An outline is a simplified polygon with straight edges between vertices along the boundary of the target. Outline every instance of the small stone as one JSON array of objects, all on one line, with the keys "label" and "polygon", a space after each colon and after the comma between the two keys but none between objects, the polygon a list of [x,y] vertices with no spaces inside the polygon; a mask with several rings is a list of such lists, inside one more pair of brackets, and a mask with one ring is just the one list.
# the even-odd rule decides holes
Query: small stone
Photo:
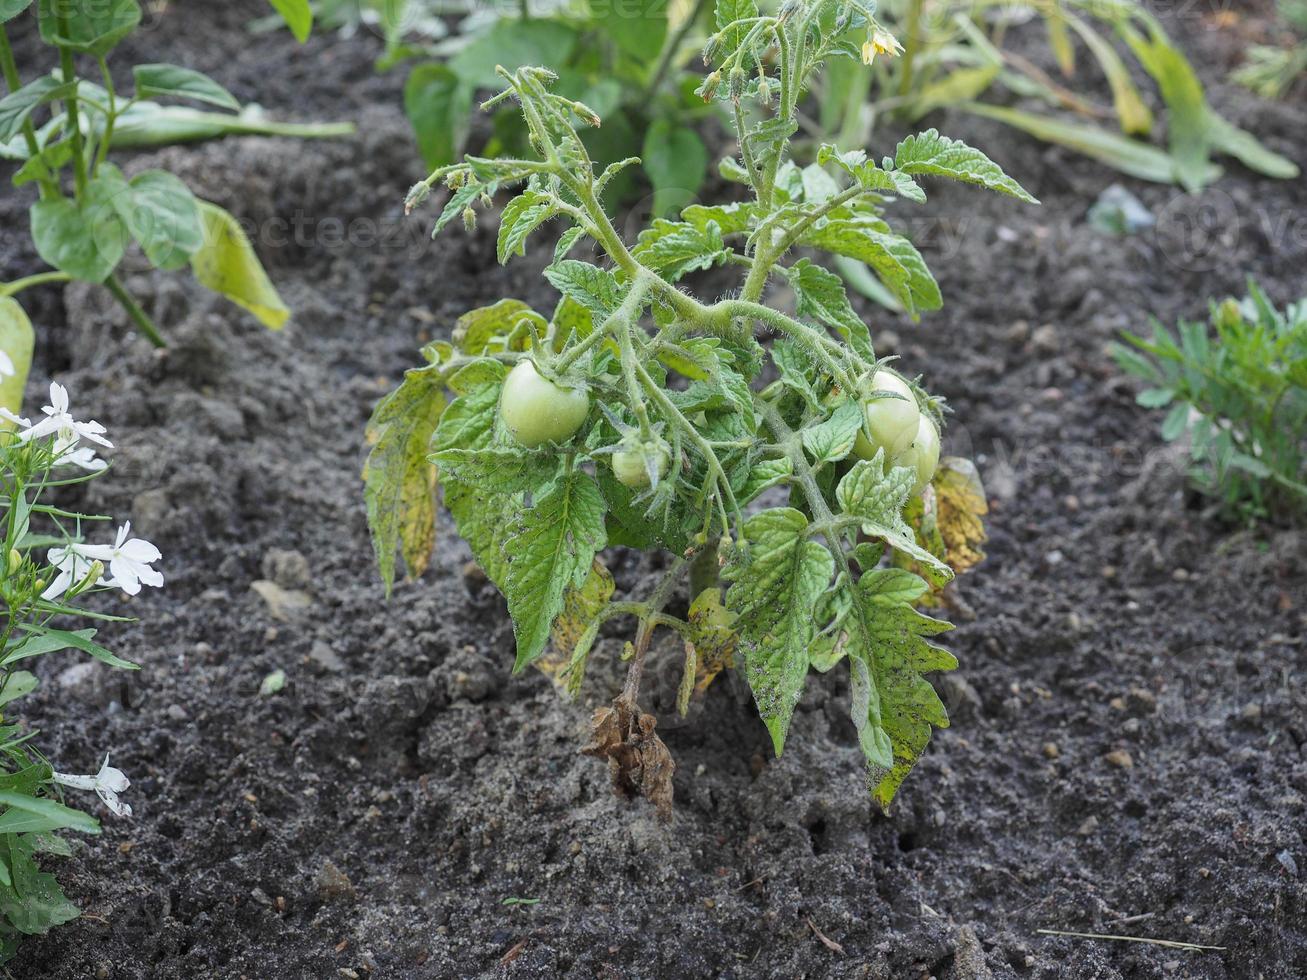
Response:
[{"label": "small stone", "polygon": [[573,841],[569,846],[569,854],[574,857],[578,855],[582,852],[582,845],[577,841]]},{"label": "small stone", "polygon": [[1138,735],[1142,728],[1142,724],[1139,718],[1135,717],[1130,717],[1122,724],[1122,731],[1127,735],[1133,737]]},{"label": "small stone", "polygon": [[1055,549],[1048,552],[1045,556],[1046,563],[1051,566],[1059,565],[1064,559],[1064,555],[1062,551]]},{"label": "small stone", "polygon": [[1101,568],[1100,573],[1103,578],[1109,580],[1116,578],[1119,570],[1113,565],[1106,565]]},{"label": "small stone", "polygon": [[1126,707],[1125,699],[1121,697],[1114,697],[1108,702],[1110,707],[1118,711],[1124,711]]},{"label": "small stone", "polygon": [[166,714],[169,719],[176,722],[187,722],[190,718],[189,714],[182,705],[173,704],[166,709]]},{"label": "small stone", "polygon": [[265,578],[273,581],[284,589],[307,589],[311,583],[311,570],[306,557],[298,551],[282,549],[270,549],[264,556],[262,562],[262,570]]},{"label": "small stone", "polygon": [[1056,328],[1050,324],[1045,324],[1034,330],[1031,336],[1031,344],[1036,351],[1043,353],[1051,353],[1057,351],[1060,345]]},{"label": "small stone", "polygon": [[331,861],[327,860],[323,864],[315,876],[314,883],[318,897],[325,902],[341,898],[353,898],[356,894],[354,886],[348,876],[343,872]]},{"label": "small stone", "polygon": [[260,904],[267,906],[271,906],[273,901],[262,888],[256,887],[250,893],[253,899]]},{"label": "small stone", "polygon": [[1241,712],[1242,719],[1249,722],[1255,722],[1260,721],[1262,714],[1262,709],[1259,703],[1253,702],[1244,706]]},{"label": "small stone", "polygon": [[467,561],[462,568],[462,575],[466,586],[470,589],[475,589],[488,582],[488,577],[484,569],[475,561]]},{"label": "small stone", "polygon": [[108,980],[111,976],[111,969],[109,964],[103,962],[97,965],[96,974],[97,980]]},{"label": "small stone", "polygon": [[1073,494],[1064,497],[1063,504],[1068,511],[1075,512],[1079,511],[1081,505],[1078,496]]},{"label": "small stone", "polygon": [[1090,836],[1095,832],[1099,824],[1099,822],[1096,816],[1090,816],[1083,821],[1079,826],[1076,833],[1081,836]]},{"label": "small stone", "polygon": [[1046,742],[1043,746],[1043,753],[1049,760],[1054,760],[1060,758],[1060,750],[1057,744],[1053,742]]},{"label": "small stone", "polygon": [[1105,758],[1108,763],[1119,768],[1126,769],[1132,769],[1134,766],[1134,760],[1128,751],[1121,749],[1107,753]]},{"label": "small stone", "polygon": [[1172,575],[1173,580],[1180,582],[1186,581],[1190,578],[1190,574],[1185,568],[1177,568],[1173,570]]},{"label": "small stone", "polygon": [[343,671],[347,666],[331,646],[320,640],[313,643],[309,652],[309,658],[328,671],[334,673]]},{"label": "small stone", "polygon": [[1276,859],[1281,865],[1292,877],[1297,878],[1299,874],[1299,869],[1295,857],[1287,850],[1283,850],[1276,855]]},{"label": "small stone", "polygon": [[250,588],[264,600],[272,618],[282,621],[287,621],[298,616],[312,606],[313,600],[306,592],[288,589],[271,580],[257,580],[252,582]]},{"label": "small stone", "polygon": [[1024,343],[1030,336],[1031,329],[1028,321],[1024,320],[1015,320],[1005,332],[1004,336],[1007,341],[1013,343]]}]

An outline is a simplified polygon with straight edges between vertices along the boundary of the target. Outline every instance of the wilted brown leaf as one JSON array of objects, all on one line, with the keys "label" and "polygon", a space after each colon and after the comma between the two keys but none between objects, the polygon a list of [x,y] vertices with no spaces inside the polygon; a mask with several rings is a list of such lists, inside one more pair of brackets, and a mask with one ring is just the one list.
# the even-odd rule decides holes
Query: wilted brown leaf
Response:
[{"label": "wilted brown leaf", "polygon": [[617,794],[629,798],[642,795],[654,805],[660,819],[665,822],[671,820],[673,797],[672,778],[676,766],[665,745],[655,732],[656,718],[641,711],[619,696],[610,707],[597,708],[591,723],[592,740],[582,751],[588,755],[607,759],[614,790]]}]

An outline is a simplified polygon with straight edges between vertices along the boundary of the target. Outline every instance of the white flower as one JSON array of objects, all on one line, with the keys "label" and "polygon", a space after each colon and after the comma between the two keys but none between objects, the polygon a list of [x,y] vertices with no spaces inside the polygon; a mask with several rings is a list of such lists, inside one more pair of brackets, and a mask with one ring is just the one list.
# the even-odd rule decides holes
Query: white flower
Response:
[{"label": "white flower", "polygon": [[16,370],[11,358],[2,350],[0,350],[0,377],[11,377],[16,374]]},{"label": "white flower", "polygon": [[86,576],[93,561],[101,561],[108,569],[111,577],[101,581],[101,585],[120,588],[129,595],[138,595],[143,585],[162,588],[164,581],[163,574],[150,566],[161,559],[161,553],[154,545],[142,539],[130,537],[130,521],[119,527],[114,545],[93,545],[70,543],[67,547],[51,549],[47,557],[50,564],[59,570],[59,574],[42,595],[49,601],[62,595]]},{"label": "white flower", "polygon": [[131,806],[120,800],[118,794],[123,792],[130,786],[130,782],[122,771],[109,765],[109,756],[107,755],[99,772],[93,776],[83,776],[71,775],[54,772],[52,776],[55,783],[71,788],[85,790],[94,790],[109,809],[119,817],[130,817],[132,813]]},{"label": "white flower", "polygon": [[112,448],[112,443],[104,437],[105,427],[96,421],[79,422],[68,413],[68,392],[61,384],[50,383],[50,404],[42,408],[45,418],[33,423],[0,407],[0,415],[21,427],[17,439],[23,443],[54,435],[53,451],[58,458],[77,452],[80,440],[84,439],[102,446]]}]

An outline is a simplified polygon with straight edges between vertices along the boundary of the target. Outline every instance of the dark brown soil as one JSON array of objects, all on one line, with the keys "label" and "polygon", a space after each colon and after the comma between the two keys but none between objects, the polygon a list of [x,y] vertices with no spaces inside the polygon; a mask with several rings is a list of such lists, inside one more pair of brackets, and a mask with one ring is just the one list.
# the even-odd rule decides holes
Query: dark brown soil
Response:
[{"label": "dark brown soil", "polygon": [[[285,34],[251,37],[243,27],[261,3],[167,4],[114,60],[188,63],[283,117],[354,118],[359,137],[332,143],[238,140],[140,155],[129,166],[164,165],[259,228],[259,250],[297,318],[273,334],[180,276],[141,272],[128,278],[163,323],[173,346],[159,355],[129,333],[110,299],[84,286],[24,294],[41,336],[33,399],[53,375],[116,439],[115,470],[79,503],[132,521],[164,550],[167,587],[128,604],[141,623],[105,629],[112,646],[144,667],[132,677],[50,659],[29,710],[45,749],[63,768],[86,772],[106,749],[132,778],[133,820],[114,820],[54,868],[85,916],[24,946],[11,974],[24,978],[632,977],[1107,978],[1286,978],[1307,976],[1307,540],[1299,530],[1242,531],[1217,522],[1185,491],[1181,466],[1104,351],[1120,330],[1204,312],[1207,297],[1240,290],[1251,273],[1281,302],[1307,293],[1307,183],[1263,180],[1231,163],[1226,179],[1199,196],[1124,180],[1160,217],[1156,228],[1121,242],[1089,228],[1085,210],[1116,176],[1091,163],[962,115],[939,118],[940,128],[987,150],[1044,201],[1040,209],[943,186],[907,218],[942,282],[948,307],[916,327],[867,309],[880,337],[957,410],[950,448],[978,456],[994,502],[990,559],[961,585],[974,615],[951,636],[962,670],[939,681],[955,726],[937,737],[888,818],[866,794],[841,678],[816,679],[800,707],[786,756],[772,760],[748,702],[722,682],[684,726],[663,722],[677,764],[675,822],[661,827],[647,805],[614,798],[603,765],[578,754],[591,709],[611,694],[602,675],[571,705],[538,673],[511,678],[512,633],[499,597],[462,575],[468,552],[445,524],[433,569],[384,603],[368,546],[359,476],[363,421],[429,337],[446,335],[459,312],[510,295],[551,306],[540,249],[507,271],[495,265],[490,230],[428,241],[426,220],[402,221],[399,202],[421,169],[398,107],[402,76],[374,76],[375,38],[322,36],[300,49]],[[1239,49],[1197,6],[1171,13],[1221,109],[1305,165],[1303,104],[1265,105],[1222,82]],[[0,279],[40,268],[26,236],[27,191],[0,198]],[[1041,935],[1039,929],[1122,934],[1221,946],[1211,953]],[[281,617],[250,585],[262,579],[310,594],[311,606]],[[618,562],[619,584],[636,588],[650,564]],[[260,680],[278,668],[289,676],[281,694],[260,697]],[[35,45],[18,41],[29,78]]]}]

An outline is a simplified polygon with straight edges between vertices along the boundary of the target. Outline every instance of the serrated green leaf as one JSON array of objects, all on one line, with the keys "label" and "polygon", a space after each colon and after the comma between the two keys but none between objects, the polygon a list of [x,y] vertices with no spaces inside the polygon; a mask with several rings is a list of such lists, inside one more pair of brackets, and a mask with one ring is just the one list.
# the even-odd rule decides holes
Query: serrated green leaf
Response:
[{"label": "serrated green leaf", "polygon": [[850,588],[846,587],[847,609],[842,622],[842,648],[850,663],[851,713],[867,763],[874,798],[886,808],[929,740],[932,726],[947,727],[948,716],[934,689],[921,674],[932,671],[954,669],[957,664],[951,654],[927,642],[926,638],[951,629],[951,625],[919,614],[910,604],[922,596],[927,588],[921,579],[904,570],[891,568],[868,571]]},{"label": "serrated green leaf", "polygon": [[756,205],[745,203],[735,203],[726,205],[691,205],[682,210],[681,216],[684,221],[701,231],[706,231],[710,223],[717,225],[720,235],[740,234],[748,231],[752,220],[757,211]]},{"label": "serrated green leaf", "polygon": [[552,195],[527,190],[506,204],[503,211],[497,241],[497,256],[500,264],[505,264],[512,255],[525,255],[525,242],[529,235],[540,226],[558,213]]},{"label": "serrated green leaf", "polygon": [[598,321],[606,320],[620,305],[623,297],[623,289],[613,273],[582,261],[569,259],[557,263],[544,270],[545,277],[559,292],[575,301],[590,311]]},{"label": "serrated green leaf", "polygon": [[641,232],[636,245],[632,251],[633,256],[662,277],[673,282],[692,272],[705,270],[725,261],[728,253],[723,243],[720,228],[710,220],[701,228],[687,222],[674,222],[664,219],[656,219],[650,227]]},{"label": "serrated green leaf", "polygon": [[884,472],[884,451],[880,450],[872,460],[861,460],[843,477],[836,490],[836,497],[843,514],[859,518],[863,534],[884,540],[889,546],[917,561],[936,584],[943,584],[954,576],[949,566],[918,544],[915,533],[903,518],[903,511],[914,488],[916,476],[911,469],[896,467]]},{"label": "serrated green leaf", "polygon": [[503,546],[508,564],[503,590],[513,622],[518,647],[513,671],[520,671],[543,653],[552,624],[563,607],[563,598],[568,588],[581,587],[595,556],[606,544],[604,500],[592,476],[576,469],[560,478],[538,496],[533,507],[522,513]]},{"label": "serrated green leaf", "polygon": [[503,299],[490,306],[475,309],[459,317],[451,334],[452,341],[457,348],[470,355],[480,355],[490,351],[508,349],[510,339],[525,321],[534,324],[538,332],[543,333],[547,326],[545,319],[521,301],[514,299]]},{"label": "serrated green leaf", "polygon": [[858,434],[862,428],[864,420],[860,403],[854,399],[845,398],[836,408],[830,417],[818,424],[801,430],[801,438],[805,449],[817,464],[830,463],[845,459],[852,450]]},{"label": "serrated green leaf", "polygon": [[858,217],[844,219],[822,220],[803,236],[800,243],[865,262],[897,296],[909,314],[915,318],[918,311],[938,309],[943,305],[939,287],[921,255],[909,240],[890,231],[882,220],[876,218]]},{"label": "serrated green leaf", "polygon": [[738,617],[739,648],[745,659],[745,672],[760,713],[771,734],[776,755],[781,754],[793,712],[801,694],[809,666],[808,652],[815,630],[812,612],[830,582],[835,566],[833,555],[821,544],[808,539],[808,519],[799,511],[788,507],[761,512],[744,523],[743,535],[748,544],[747,558],[732,561],[723,573],[733,581],[726,595],[726,607]]},{"label": "serrated green leaf", "polygon": [[446,408],[442,379],[432,367],[408,371],[401,385],[377,406],[367,426],[367,440],[372,445],[364,468],[366,508],[375,557],[388,595],[394,583],[396,553],[401,551],[410,576],[419,577],[428,565],[435,540],[436,517],[434,500],[436,471],[428,459],[433,434]]},{"label": "serrated green leaf", "polygon": [[754,500],[766,490],[787,481],[793,474],[793,462],[788,456],[771,459],[763,459],[752,465],[742,489],[737,494],[738,502],[742,508]]},{"label": "serrated green leaf", "polygon": [[908,137],[898,144],[893,161],[895,169],[907,174],[940,176],[983,187],[1032,203],[1039,203],[1014,180],[1003,173],[1002,169],[983,153],[962,142],[942,136],[933,128],[922,133]]},{"label": "serrated green leaf", "polygon": [[860,356],[869,361],[875,360],[869,329],[852,308],[842,278],[805,258],[798,261],[785,272],[795,293],[797,304],[796,311],[800,318],[810,318],[836,330]]}]

